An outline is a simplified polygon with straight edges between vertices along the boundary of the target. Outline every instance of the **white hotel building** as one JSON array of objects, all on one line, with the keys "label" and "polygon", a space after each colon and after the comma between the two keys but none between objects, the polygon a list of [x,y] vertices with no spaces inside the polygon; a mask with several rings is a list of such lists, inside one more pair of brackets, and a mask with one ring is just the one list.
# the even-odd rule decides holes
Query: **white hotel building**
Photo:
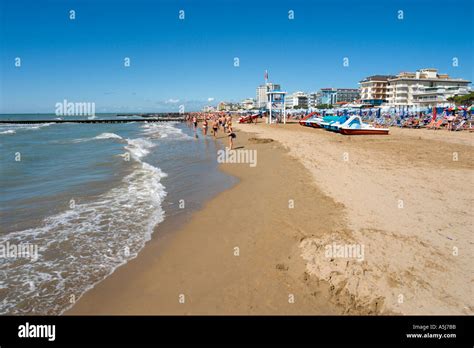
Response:
[{"label": "white hotel building", "polygon": [[241,108],[245,110],[250,110],[254,108],[255,106],[255,100],[251,98],[249,98],[242,100],[240,103]]},{"label": "white hotel building", "polygon": [[396,107],[413,106],[429,107],[438,106],[449,106],[447,99],[452,96],[468,94],[470,91],[469,87],[470,81],[461,79],[450,78],[447,74],[438,74],[437,69],[421,69],[414,73],[408,72],[403,72],[398,75],[387,80],[387,105]]},{"label": "white hotel building", "polygon": [[298,91],[285,97],[285,107],[288,109],[307,109],[309,105],[309,98],[307,94],[303,92],[299,91]]}]

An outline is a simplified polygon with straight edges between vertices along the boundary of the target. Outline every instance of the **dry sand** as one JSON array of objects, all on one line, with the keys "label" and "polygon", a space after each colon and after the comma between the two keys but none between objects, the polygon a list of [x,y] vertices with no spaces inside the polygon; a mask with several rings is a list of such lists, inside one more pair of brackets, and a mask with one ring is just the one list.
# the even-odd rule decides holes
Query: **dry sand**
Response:
[{"label": "dry sand", "polygon": [[[301,161],[311,174],[308,179],[343,206],[341,210],[347,217],[347,229],[325,234],[321,237],[307,238],[300,243],[301,255],[306,261],[308,274],[330,283],[333,301],[344,306],[346,314],[370,308],[379,313],[428,314],[472,314],[474,310],[473,281],[473,200],[474,134],[439,131],[403,129],[391,129],[390,136],[344,136],[319,129],[313,129],[295,125],[261,125],[240,125],[240,129],[279,141],[289,150],[291,155]],[[326,245],[364,246],[364,259],[332,257],[326,253]],[[316,200],[313,210],[322,220],[325,214],[317,214],[318,208]]]},{"label": "dry sand", "polygon": [[[295,125],[259,125],[238,125],[237,147],[257,150],[258,165],[253,169],[246,164],[224,164],[221,169],[241,179],[237,185],[214,198],[184,226],[175,231],[164,222],[138,257],[117,270],[109,277],[83,296],[67,314],[373,314],[473,314],[473,217],[472,213],[473,161],[473,134],[449,134],[443,131],[393,129],[390,136],[345,136]],[[326,245],[364,247],[363,260],[326,254]],[[248,141],[248,132],[253,137],[277,140],[272,142]]]}]

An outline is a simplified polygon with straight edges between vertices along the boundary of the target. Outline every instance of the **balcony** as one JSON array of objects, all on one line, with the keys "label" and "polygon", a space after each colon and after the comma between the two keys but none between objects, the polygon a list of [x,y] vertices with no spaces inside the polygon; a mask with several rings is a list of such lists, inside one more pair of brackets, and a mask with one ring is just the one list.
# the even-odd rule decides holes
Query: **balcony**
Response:
[{"label": "balcony", "polygon": [[418,98],[414,99],[414,102],[420,103],[421,102],[446,102],[446,99],[442,97],[432,96],[434,97],[428,97]]},{"label": "balcony", "polygon": [[446,92],[445,89],[429,89],[425,90],[420,90],[414,91],[413,95],[422,95],[443,94]]}]

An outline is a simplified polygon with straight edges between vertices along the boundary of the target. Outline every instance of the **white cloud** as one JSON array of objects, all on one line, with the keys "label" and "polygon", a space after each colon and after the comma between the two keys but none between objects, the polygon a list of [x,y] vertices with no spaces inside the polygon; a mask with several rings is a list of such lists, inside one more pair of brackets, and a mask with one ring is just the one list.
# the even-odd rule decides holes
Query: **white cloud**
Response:
[{"label": "white cloud", "polygon": [[168,103],[177,103],[181,100],[177,99],[169,99],[165,102]]},{"label": "white cloud", "polygon": [[207,102],[211,102],[215,100],[214,99],[213,97],[209,97],[207,100],[209,101]]}]

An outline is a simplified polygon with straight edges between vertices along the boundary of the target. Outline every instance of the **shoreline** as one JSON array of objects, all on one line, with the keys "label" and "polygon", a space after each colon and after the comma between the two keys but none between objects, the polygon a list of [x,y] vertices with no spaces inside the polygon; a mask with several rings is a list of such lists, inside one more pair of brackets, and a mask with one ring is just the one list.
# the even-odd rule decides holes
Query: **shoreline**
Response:
[{"label": "shoreline", "polygon": [[[218,169],[239,179],[238,183],[209,200],[182,226],[168,233],[155,233],[139,255],[83,296],[65,315],[100,314],[203,314],[207,315],[284,314],[314,315],[361,314],[472,314],[474,307],[469,295],[472,276],[469,271],[472,246],[468,234],[473,215],[457,213],[456,207],[468,204],[472,199],[463,187],[472,183],[473,144],[469,134],[442,134],[421,130],[392,130],[389,136],[345,136],[295,125],[261,125],[237,125],[236,148],[258,150],[258,168],[252,168],[247,164],[221,164]],[[329,258],[323,254],[325,246],[337,243],[344,245],[361,245],[365,247],[365,260]],[[426,185],[425,181],[434,183],[439,176],[450,176],[453,181],[452,187]],[[451,255],[456,245],[463,249],[455,258]],[[459,152],[459,162],[449,159],[453,152]],[[408,209],[396,209],[401,198]],[[343,162],[342,155],[347,152],[350,160]],[[235,246],[239,247],[239,256],[233,256]],[[289,209],[289,200],[294,201],[294,209]],[[185,303],[179,303],[180,295],[184,295]]]},{"label": "shoreline", "polygon": [[[330,303],[330,286],[308,276],[298,245],[301,238],[330,230],[324,222],[317,227],[305,218],[305,210],[288,209],[288,199],[294,199],[295,206],[311,204],[312,197],[318,197],[321,208],[331,215],[331,227],[343,228],[339,221],[342,217],[334,211],[336,207],[331,199],[320,193],[314,185],[308,187],[304,182],[307,173],[302,165],[290,158],[280,144],[273,142],[260,144],[249,142],[249,134],[239,131],[236,146],[257,150],[259,163],[255,169],[246,164],[219,164],[220,170],[239,179],[235,185],[204,203],[202,208],[194,212],[188,221],[178,226],[167,226],[165,220],[137,257],[119,268],[112,274],[82,296],[64,315],[105,314],[217,314],[269,314],[273,315],[292,314],[339,314],[343,312],[342,307]],[[289,177],[274,175],[281,170],[288,170]],[[275,192],[275,184],[282,188],[280,195]],[[184,295],[185,303],[180,303],[180,295]],[[258,197],[248,198],[258,190]],[[272,201],[267,201],[266,197],[272,197]]]}]

